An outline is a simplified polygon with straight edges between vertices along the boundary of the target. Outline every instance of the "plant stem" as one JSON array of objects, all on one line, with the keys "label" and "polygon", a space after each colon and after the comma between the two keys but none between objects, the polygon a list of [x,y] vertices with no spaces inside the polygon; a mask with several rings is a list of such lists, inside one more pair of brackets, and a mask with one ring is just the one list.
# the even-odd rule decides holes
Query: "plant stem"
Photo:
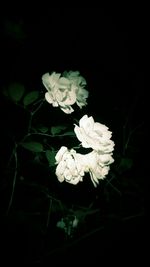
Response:
[{"label": "plant stem", "polygon": [[43,99],[42,99],[40,104],[39,105],[32,113],[34,116],[36,112],[40,109],[43,104],[45,100]]},{"label": "plant stem", "polygon": [[33,116],[33,113],[30,114],[30,115],[28,127],[28,132],[26,133],[29,133],[31,129]]},{"label": "plant stem", "polygon": [[142,123],[138,125],[133,129],[131,130],[129,134],[126,142],[124,146],[124,152],[126,150],[130,141],[131,137],[136,130],[141,127],[144,123],[143,121]]},{"label": "plant stem", "polygon": [[13,180],[12,189],[12,190],[8,206],[6,214],[8,215],[10,209],[12,204],[14,193],[16,183],[17,173],[18,164],[17,153],[17,145],[15,144],[14,152],[15,164],[15,171]]},{"label": "plant stem", "polygon": [[[54,137],[52,138],[59,137],[68,136],[67,133],[61,134],[62,135],[57,134],[53,135],[44,133],[27,133],[29,134],[25,135],[23,139],[22,139],[20,143],[24,142],[27,138],[33,135],[43,136],[48,137]],[[75,137],[73,134],[72,137]]]},{"label": "plant stem", "polygon": [[52,198],[48,199],[50,200],[49,205],[48,214],[46,226],[48,228],[50,217],[52,205]]},{"label": "plant stem", "polygon": [[35,110],[30,113],[30,116],[28,128],[28,133],[29,133],[31,129],[33,116],[34,116],[39,109],[40,109],[44,102],[43,98],[41,101],[40,99],[40,104],[39,105]]},{"label": "plant stem", "polygon": [[114,186],[113,185],[110,181],[107,181],[106,187],[108,185],[109,185],[120,195],[122,195],[122,193]]}]

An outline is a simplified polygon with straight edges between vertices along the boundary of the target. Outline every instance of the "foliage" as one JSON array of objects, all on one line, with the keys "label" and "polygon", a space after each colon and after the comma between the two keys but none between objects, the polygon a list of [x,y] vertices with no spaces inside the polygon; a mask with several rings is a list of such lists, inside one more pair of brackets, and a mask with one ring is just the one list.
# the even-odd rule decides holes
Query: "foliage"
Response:
[{"label": "foliage", "polygon": [[[9,215],[12,211],[15,215],[16,209],[20,216],[20,220],[26,220],[33,225],[35,220],[38,231],[52,236],[52,240],[57,236],[58,242],[55,242],[54,247],[51,247],[51,251],[57,249],[59,241],[64,247],[64,243],[70,246],[75,239],[77,243],[89,233],[90,236],[96,231],[101,231],[104,227],[106,221],[110,220],[111,216],[115,216],[111,209],[112,206],[119,210],[121,204],[122,214],[122,218],[118,220],[123,220],[132,214],[132,209],[126,212],[122,203],[122,196],[124,193],[124,188],[133,187],[130,180],[130,175],[134,166],[134,157],[133,153],[134,147],[132,147],[131,138],[134,133],[134,129],[127,130],[127,124],[123,129],[123,136],[121,137],[123,141],[123,146],[115,148],[114,157],[115,161],[111,167],[109,175],[105,180],[101,181],[99,187],[91,189],[88,173],[85,182],[75,188],[71,185],[61,184],[57,181],[55,172],[56,166],[56,155],[61,145],[67,145],[80,151],[83,149],[76,141],[74,132],[72,128],[74,121],[78,121],[78,118],[71,116],[72,124],[70,129],[70,121],[66,117],[66,124],[60,123],[59,115],[62,111],[55,113],[59,116],[50,124],[51,118],[51,109],[43,96],[42,92],[38,90],[27,92],[25,86],[19,83],[11,83],[4,91],[5,98],[18,108],[18,114],[21,109],[27,114],[27,126],[25,130],[21,132],[21,137],[12,140],[13,144],[12,151],[7,166],[7,172],[9,169],[9,175],[11,182],[11,190],[6,213]],[[23,196],[30,193],[29,200]],[[24,115],[21,120],[26,120]],[[41,223],[41,218],[44,219]],[[142,214],[142,211],[138,212]]]}]

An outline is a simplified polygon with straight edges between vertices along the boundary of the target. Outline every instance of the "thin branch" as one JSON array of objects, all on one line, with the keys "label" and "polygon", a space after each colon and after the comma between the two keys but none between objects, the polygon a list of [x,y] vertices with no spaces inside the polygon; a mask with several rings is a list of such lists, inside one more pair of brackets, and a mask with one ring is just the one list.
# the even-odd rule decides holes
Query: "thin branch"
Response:
[{"label": "thin branch", "polygon": [[18,161],[17,156],[17,152],[16,148],[17,150],[17,145],[15,144],[14,154],[15,162],[15,171],[13,180],[12,189],[12,190],[8,206],[6,214],[8,214],[12,204],[14,193],[16,182],[17,175]]},{"label": "thin branch", "polygon": [[13,146],[12,152],[8,161],[7,167],[8,169],[10,165],[13,158],[14,154],[16,150],[16,146],[15,149]]},{"label": "thin branch", "polygon": [[122,195],[122,194],[115,186],[111,185],[113,184],[109,181],[108,180],[106,186],[109,185],[120,195]]},{"label": "thin branch", "polygon": [[43,101],[44,103],[45,99],[45,98],[41,99],[38,99],[35,103],[34,101],[33,106],[37,105],[39,102]]},{"label": "thin branch", "polygon": [[[127,148],[128,144],[132,134],[133,134],[133,132],[140,126],[138,126],[134,129],[129,132],[128,137],[127,134],[127,126],[128,126],[130,121],[133,116],[134,113],[139,100],[140,95],[138,94],[140,93],[138,93],[133,100],[133,102],[131,106],[130,107],[127,117],[123,126],[123,155],[125,155],[125,152]],[[127,135],[127,139],[126,137]]]},{"label": "thin branch", "polygon": [[48,214],[46,226],[48,228],[50,217],[52,206],[52,201],[53,201],[51,197],[50,200],[49,205]]},{"label": "thin branch", "polygon": [[124,146],[124,153],[125,155],[125,150],[126,150],[130,141],[131,137],[136,130],[141,127],[144,123],[143,121],[142,123],[138,125],[133,129],[130,131],[127,139]]},{"label": "thin branch", "polygon": [[40,101],[40,103],[38,107],[33,111],[30,113],[30,116],[28,128],[28,132],[29,134],[31,129],[33,117],[39,109],[40,109],[44,102],[44,99],[41,100],[41,98],[38,102]]},{"label": "thin branch", "polygon": [[[20,143],[24,142],[27,138],[33,135],[41,136],[50,137],[50,138],[53,137],[51,138],[59,137],[68,136],[68,134],[66,133],[58,135],[60,134],[57,134],[53,135],[44,133],[28,133],[28,134],[24,136],[24,137],[21,141]],[[75,135],[71,135],[69,136],[75,137]]]},{"label": "thin branch", "polygon": [[45,100],[43,99],[42,99],[40,104],[39,105],[32,113],[34,116],[36,112],[40,109],[43,104]]},{"label": "thin branch", "polygon": [[140,212],[140,213],[126,217],[122,219],[123,221],[130,220],[135,218],[144,216],[146,214],[144,212]]},{"label": "thin branch", "polygon": [[30,133],[31,127],[32,125],[33,113],[30,113],[30,116],[28,125],[28,129],[27,133]]}]

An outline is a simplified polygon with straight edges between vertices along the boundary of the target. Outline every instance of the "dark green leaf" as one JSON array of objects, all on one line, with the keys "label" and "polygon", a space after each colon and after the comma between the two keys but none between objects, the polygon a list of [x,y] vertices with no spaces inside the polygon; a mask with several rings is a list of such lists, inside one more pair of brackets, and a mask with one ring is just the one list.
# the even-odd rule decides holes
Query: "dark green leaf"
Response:
[{"label": "dark green leaf", "polygon": [[39,96],[39,92],[37,91],[32,91],[26,95],[23,100],[24,105],[26,106],[31,104],[37,100]]},{"label": "dark green leaf", "polygon": [[62,131],[66,129],[66,126],[62,126],[61,125],[57,126],[52,126],[51,129],[51,134],[54,135],[61,133]]},{"label": "dark green leaf", "polygon": [[34,142],[25,142],[21,144],[21,146],[28,150],[32,151],[33,152],[43,152],[43,145],[41,143],[37,142],[36,142],[32,141]]},{"label": "dark green leaf", "polygon": [[48,127],[43,126],[40,126],[39,128],[38,126],[38,130],[43,133],[47,133],[48,131]]},{"label": "dark green leaf", "polygon": [[18,83],[14,83],[10,84],[10,85],[8,89],[8,94],[13,101],[16,102],[20,101],[24,93],[25,89],[23,85]]},{"label": "dark green leaf", "polygon": [[53,150],[46,150],[46,157],[49,163],[49,166],[55,166],[55,162],[56,162],[55,158],[56,152]]}]

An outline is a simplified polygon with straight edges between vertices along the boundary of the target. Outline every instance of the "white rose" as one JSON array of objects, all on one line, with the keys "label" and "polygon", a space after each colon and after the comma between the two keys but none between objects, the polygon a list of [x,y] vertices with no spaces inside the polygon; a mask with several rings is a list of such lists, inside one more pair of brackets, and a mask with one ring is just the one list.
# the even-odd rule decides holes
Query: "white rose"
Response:
[{"label": "white rose", "polygon": [[70,106],[73,105],[76,101],[76,94],[74,89],[71,85],[71,83],[68,79],[64,77],[59,77],[62,75],[60,74],[56,74],[54,71],[50,76],[49,73],[44,74],[42,77],[42,81],[48,92],[45,94],[45,98],[47,101],[49,103],[53,105],[53,107],[57,107],[59,106],[64,112],[68,114],[72,112],[73,112],[73,108]]},{"label": "white rose", "polygon": [[71,71],[67,72],[64,72],[64,77],[68,78],[71,82],[74,89],[76,93],[76,101],[77,105],[81,108],[87,104],[87,100],[89,93],[84,87],[85,87],[87,83],[84,77],[80,76],[80,72],[78,71]]},{"label": "white rose", "polygon": [[114,159],[113,159],[111,154],[107,154],[103,155],[99,153],[96,151],[92,151],[86,155],[86,169],[90,174],[91,179],[95,187],[96,187],[99,182],[100,179],[104,179],[108,173],[110,168],[111,167],[107,166],[114,162]]},{"label": "white rose", "polygon": [[63,76],[62,77],[60,73],[56,73],[54,71],[51,75],[47,73],[42,76],[42,81],[48,92],[46,92],[45,97],[48,103],[52,104],[54,108],[55,107],[60,107],[62,111],[63,111],[68,114],[72,113],[75,110],[71,107],[75,102],[81,108],[85,105],[87,104],[86,99],[88,96],[88,91],[87,91],[82,87],[84,87],[86,83],[85,79],[81,76],[79,76],[79,72],[65,72]]},{"label": "white rose", "polygon": [[78,127],[76,124],[74,130],[77,137],[81,142],[83,147],[87,148],[91,148],[97,151],[100,151],[104,153],[109,153],[113,151],[114,149],[114,142],[111,140],[110,139],[112,135],[112,132],[109,131],[107,126],[104,125],[100,123],[94,121],[93,116],[89,117],[86,115],[85,115],[80,119]]},{"label": "white rose", "polygon": [[58,152],[55,157],[57,166],[56,171],[56,175],[59,181],[62,182],[65,180],[67,182],[75,185],[76,184],[80,181],[84,180],[83,179],[84,173],[84,166],[82,162],[82,157],[84,156],[78,153],[73,149],[72,149],[69,151],[67,147],[63,146],[62,146]]}]

